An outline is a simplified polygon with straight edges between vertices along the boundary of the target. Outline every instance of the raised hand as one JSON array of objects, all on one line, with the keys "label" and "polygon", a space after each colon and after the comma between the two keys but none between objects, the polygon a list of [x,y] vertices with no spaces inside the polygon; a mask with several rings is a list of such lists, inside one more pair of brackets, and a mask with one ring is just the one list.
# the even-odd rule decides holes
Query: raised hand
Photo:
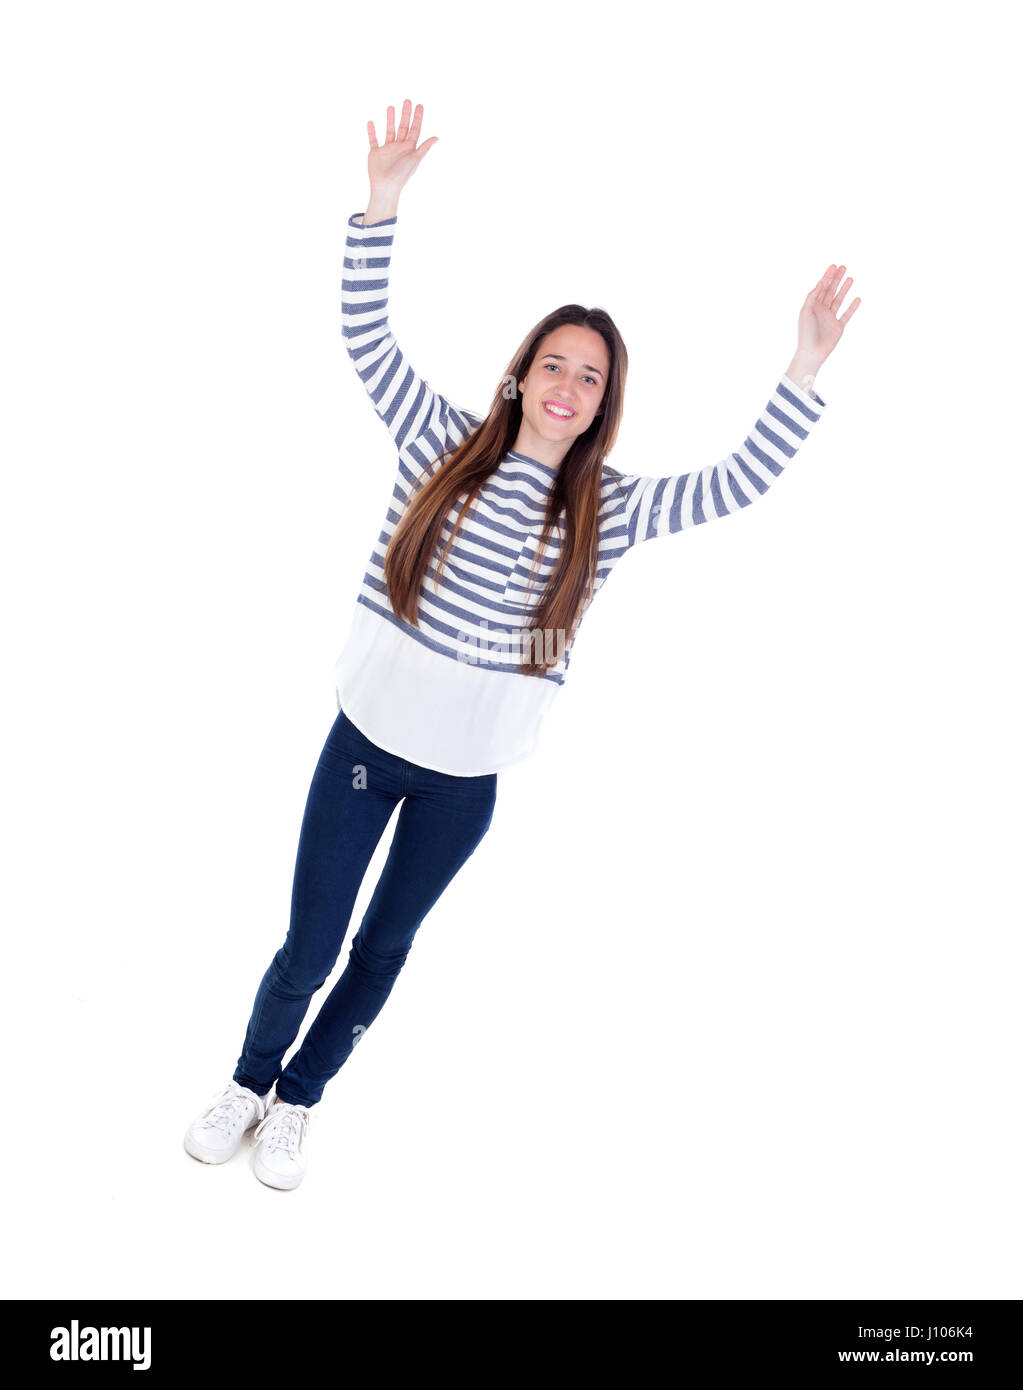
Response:
[{"label": "raised hand", "polygon": [[829,355],[840,339],[846,325],[861,302],[858,296],[839,319],[837,312],[853,280],[848,276],[839,290],[839,282],[846,267],[832,264],[808,295],[799,314],[797,356],[815,371]]},{"label": "raised hand", "polygon": [[411,100],[405,99],[396,135],[394,123],[394,106],[387,107],[387,124],[384,144],[378,144],[373,121],[367,121],[370,150],[368,158],[368,170],[373,193],[396,196],[414,172],[427,151],[437,142],[438,137],[431,137],[417,148],[424,106],[417,105],[413,114]]}]

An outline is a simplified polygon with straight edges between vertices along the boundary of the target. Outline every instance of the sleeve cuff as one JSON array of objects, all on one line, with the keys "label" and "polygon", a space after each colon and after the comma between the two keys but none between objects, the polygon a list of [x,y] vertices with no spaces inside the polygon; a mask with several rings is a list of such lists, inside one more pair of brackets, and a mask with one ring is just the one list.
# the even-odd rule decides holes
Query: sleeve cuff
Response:
[{"label": "sleeve cuff", "polygon": [[826,402],[814,391],[807,392],[786,374],[781,378],[786,387],[805,405],[811,409],[815,407],[821,408],[826,407]]},{"label": "sleeve cuff", "polygon": [[355,229],[370,228],[391,225],[396,223],[397,219],[396,215],[376,223],[366,224],[355,219],[364,216],[364,210],[360,210],[350,215],[348,222],[348,226]]}]

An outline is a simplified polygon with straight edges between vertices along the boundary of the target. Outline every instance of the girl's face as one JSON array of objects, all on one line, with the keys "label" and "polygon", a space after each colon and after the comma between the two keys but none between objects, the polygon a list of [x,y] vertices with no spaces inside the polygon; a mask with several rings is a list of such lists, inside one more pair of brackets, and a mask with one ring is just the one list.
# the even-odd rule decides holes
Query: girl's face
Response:
[{"label": "girl's face", "polygon": [[610,366],[609,352],[602,336],[592,329],[576,325],[563,325],[545,336],[540,342],[528,373],[518,384],[521,395],[523,419],[515,449],[556,465],[567,451],[574,439],[587,430],[600,410]]}]

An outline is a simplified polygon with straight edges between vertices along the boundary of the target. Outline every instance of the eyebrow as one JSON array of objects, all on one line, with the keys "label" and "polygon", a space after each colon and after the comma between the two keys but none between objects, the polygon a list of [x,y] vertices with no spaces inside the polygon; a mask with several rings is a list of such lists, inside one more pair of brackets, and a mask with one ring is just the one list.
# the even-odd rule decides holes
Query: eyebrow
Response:
[{"label": "eyebrow", "polygon": [[[564,356],[559,354],[548,353],[542,355],[541,360],[548,358],[554,358],[560,361],[564,361],[568,360]],[[582,363],[584,368],[593,372],[599,376],[603,377],[603,373],[597,368],[591,364]]]}]

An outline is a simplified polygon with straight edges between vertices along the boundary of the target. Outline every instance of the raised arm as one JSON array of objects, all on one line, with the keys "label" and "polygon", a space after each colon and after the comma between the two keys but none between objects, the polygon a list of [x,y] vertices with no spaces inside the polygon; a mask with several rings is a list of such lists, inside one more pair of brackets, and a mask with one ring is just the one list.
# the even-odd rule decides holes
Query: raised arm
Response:
[{"label": "raised arm", "polygon": [[695,471],[667,476],[624,475],[619,479],[625,500],[618,522],[620,538],[627,548],[645,540],[674,533],[739,510],[764,494],[794,456],[826,409],[826,404],[814,391],[806,392],[787,375],[782,376],[741,447],[717,463]]},{"label": "raised arm", "polygon": [[354,214],[349,218],[342,283],[342,330],[346,348],[376,410],[399,449],[418,442],[430,460],[459,444],[481,421],[430,388],[427,382],[416,372],[397,343],[390,326],[388,312],[390,262],[397,214],[371,225],[362,214]]},{"label": "raised arm", "polygon": [[394,127],[394,108],[389,106],[385,144],[378,146],[372,121],[367,123],[370,141],[369,167],[371,194],[365,213],[354,213],[349,217],[342,282],[342,330],[346,348],[375,408],[399,450],[417,444],[424,463],[457,446],[479,425],[480,419],[431,389],[408,362],[391,331],[388,314],[390,268],[400,190],[437,137],[416,148],[424,108],[417,106],[410,126],[411,103],[406,99],[397,136]]},{"label": "raised arm", "polygon": [[791,362],[740,449],[719,462],[698,471],[662,477],[627,475],[619,478],[619,500],[609,517],[608,536],[625,548],[654,537],[671,534],[712,519],[728,516],[763,495],[794,457],[827,407],[813,387],[818,370],[840,340],[845,327],[861,302],[858,296],[839,319],[838,310],[853,279],[840,283],[845,267],[832,264],[806,297],[799,313],[797,347]]}]

